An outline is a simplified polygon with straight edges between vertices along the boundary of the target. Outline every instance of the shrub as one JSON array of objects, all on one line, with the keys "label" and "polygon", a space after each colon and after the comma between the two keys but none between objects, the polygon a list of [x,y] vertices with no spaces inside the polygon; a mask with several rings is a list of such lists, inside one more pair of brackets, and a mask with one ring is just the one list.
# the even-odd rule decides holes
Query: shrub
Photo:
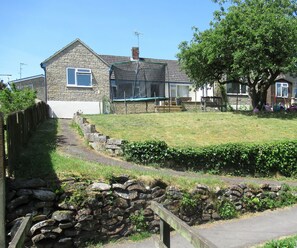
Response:
[{"label": "shrub", "polygon": [[138,211],[137,211],[133,214],[130,215],[130,220],[134,227],[134,231],[137,232],[143,232],[147,230],[148,226],[148,225],[145,218],[144,214],[144,210],[142,209]]},{"label": "shrub", "polygon": [[149,164],[155,163],[162,166],[185,169],[190,169],[197,171],[211,172],[217,174],[226,173],[232,175],[270,176],[278,172],[287,177],[296,176],[297,170],[297,141],[288,141],[263,144],[228,144],[216,145],[199,148],[169,148],[165,142],[161,141],[147,141],[143,142],[129,142],[124,145],[124,155],[127,159],[138,163]]},{"label": "shrub", "polygon": [[148,164],[156,163],[161,165],[164,164],[167,153],[168,148],[167,144],[163,141],[147,141],[143,142],[127,142],[123,144],[123,149],[124,155],[127,160],[137,162],[137,163]]},{"label": "shrub", "polygon": [[7,88],[4,88],[6,89],[0,91],[0,98],[1,112],[3,112],[6,116],[10,113],[22,110],[24,110],[29,107],[33,106],[35,103],[36,95],[36,91],[34,91],[28,88],[23,88],[25,89],[20,90],[16,88],[15,84],[11,84],[11,89]]},{"label": "shrub", "polygon": [[234,204],[230,201],[226,199],[224,200],[223,200],[219,203],[217,208],[218,212],[222,219],[230,219],[234,218],[238,216],[238,213],[236,209]]}]

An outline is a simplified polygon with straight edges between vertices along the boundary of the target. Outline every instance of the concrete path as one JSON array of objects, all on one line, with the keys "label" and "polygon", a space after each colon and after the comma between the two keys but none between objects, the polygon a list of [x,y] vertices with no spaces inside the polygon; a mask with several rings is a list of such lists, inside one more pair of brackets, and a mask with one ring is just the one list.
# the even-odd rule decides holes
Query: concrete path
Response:
[{"label": "concrete path", "polygon": [[[229,221],[220,221],[216,223],[197,226],[193,227],[193,229],[205,238],[209,240],[219,248],[237,248],[250,247],[273,239],[277,239],[283,236],[287,236],[297,234],[297,205],[289,208],[278,210],[265,212],[256,214],[250,217],[241,217],[243,218]],[[118,243],[105,245],[102,247],[107,248],[155,248],[153,238],[150,238],[139,242],[123,241]],[[182,237],[173,232],[171,236],[172,237],[171,244],[171,248],[192,248],[193,246]]]}]

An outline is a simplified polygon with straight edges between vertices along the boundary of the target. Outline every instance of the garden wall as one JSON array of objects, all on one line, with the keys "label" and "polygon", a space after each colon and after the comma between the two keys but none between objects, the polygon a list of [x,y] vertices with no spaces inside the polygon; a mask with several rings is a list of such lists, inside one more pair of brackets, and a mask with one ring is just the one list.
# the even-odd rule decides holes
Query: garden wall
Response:
[{"label": "garden wall", "polygon": [[[147,230],[153,233],[159,230],[159,221],[150,208],[150,202],[153,200],[161,203],[174,214],[191,225],[204,223],[223,218],[235,217],[226,215],[230,210],[230,206],[234,206],[234,211],[245,213],[249,208],[247,199],[257,199],[263,201],[268,195],[271,200],[281,196],[286,189],[280,186],[264,185],[259,188],[251,188],[244,184],[235,185],[225,189],[219,187],[212,191],[208,186],[198,185],[187,193],[175,187],[166,185],[164,182],[156,180],[149,184],[124,176],[110,178],[110,182],[99,181],[82,181],[77,178],[70,178],[57,182],[47,182],[41,179],[21,180],[9,180],[8,184],[7,207],[7,224],[8,236],[12,238],[23,217],[30,212],[33,216],[33,222],[28,237],[26,247],[83,247],[86,241],[103,241],[125,237],[137,231]],[[224,201],[230,205],[223,205]]]},{"label": "garden wall", "polygon": [[138,102],[128,102],[130,101],[124,102],[112,102],[112,107],[113,113],[118,114],[128,114],[147,113],[154,113],[155,111],[155,102],[153,99],[152,101]]},{"label": "garden wall", "polygon": [[82,132],[85,139],[94,150],[99,151],[106,151],[110,153],[112,155],[121,155],[122,153],[122,147],[123,141],[120,139],[115,139],[105,135],[97,132],[96,129],[95,125],[91,124],[89,124],[85,118],[81,116],[77,113],[78,114],[74,114],[73,120],[80,128]]}]

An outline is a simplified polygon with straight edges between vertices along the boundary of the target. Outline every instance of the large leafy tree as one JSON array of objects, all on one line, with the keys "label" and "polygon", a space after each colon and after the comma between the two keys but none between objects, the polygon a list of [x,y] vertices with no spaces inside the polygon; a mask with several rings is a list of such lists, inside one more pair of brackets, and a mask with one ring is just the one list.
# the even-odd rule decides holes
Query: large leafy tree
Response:
[{"label": "large leafy tree", "polygon": [[221,10],[215,12],[213,21],[208,29],[202,32],[195,28],[193,37],[190,42],[182,42],[179,47],[180,51],[177,56],[182,67],[197,87],[201,87],[205,82],[212,83],[216,82],[223,84],[230,82],[236,83],[248,86],[248,91],[251,98],[253,107],[261,108],[266,101],[267,91],[270,86],[275,83],[277,77],[283,73],[295,73],[297,69],[297,20],[296,15],[297,5],[295,0],[233,0],[227,11],[224,10],[222,2],[228,1],[214,1],[222,3]]}]

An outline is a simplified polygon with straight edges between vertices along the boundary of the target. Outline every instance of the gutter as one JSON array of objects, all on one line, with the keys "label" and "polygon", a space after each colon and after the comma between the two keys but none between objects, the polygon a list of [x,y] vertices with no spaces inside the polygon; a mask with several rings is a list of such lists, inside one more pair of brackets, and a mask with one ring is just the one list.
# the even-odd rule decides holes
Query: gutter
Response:
[{"label": "gutter", "polygon": [[44,85],[45,99],[46,104],[47,102],[47,83],[46,68],[46,64],[45,63],[41,63],[40,65],[41,67],[44,71]]}]

